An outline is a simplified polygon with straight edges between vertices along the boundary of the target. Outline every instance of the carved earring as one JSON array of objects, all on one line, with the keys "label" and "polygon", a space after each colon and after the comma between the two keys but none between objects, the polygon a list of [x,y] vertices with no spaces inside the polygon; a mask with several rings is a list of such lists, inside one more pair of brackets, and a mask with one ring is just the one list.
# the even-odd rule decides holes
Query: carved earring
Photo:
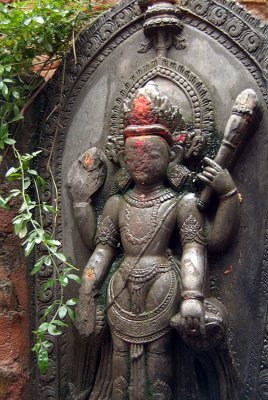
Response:
[{"label": "carved earring", "polygon": [[126,191],[129,186],[131,182],[131,178],[127,169],[123,167],[118,170],[114,177],[115,182],[118,187],[122,192]]},{"label": "carved earring", "polygon": [[170,162],[172,162],[176,159],[176,155],[175,151],[172,150],[170,153]]},{"label": "carved earring", "polygon": [[120,168],[115,175],[114,179],[116,184],[120,190],[121,191],[123,192],[126,191],[129,186],[131,182],[131,177],[125,165],[124,156],[124,151],[120,151],[118,155],[118,160],[120,164]]},{"label": "carved earring", "polygon": [[181,189],[187,178],[190,174],[190,172],[186,167],[181,164],[183,160],[183,148],[180,146],[174,146],[173,149],[170,154],[170,159],[173,161],[169,163],[167,170],[167,174],[166,176],[168,181],[175,190],[178,191]]},{"label": "carved earring", "polygon": [[167,179],[173,188],[177,191],[181,189],[187,178],[190,174],[190,171],[184,166],[175,162],[173,162],[168,165],[167,172],[167,176],[166,174]]}]

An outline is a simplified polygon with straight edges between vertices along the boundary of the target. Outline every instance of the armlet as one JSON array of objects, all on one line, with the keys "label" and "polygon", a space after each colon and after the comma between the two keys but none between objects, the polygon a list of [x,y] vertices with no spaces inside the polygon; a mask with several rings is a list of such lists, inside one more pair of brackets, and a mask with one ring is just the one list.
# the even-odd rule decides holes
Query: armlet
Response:
[{"label": "armlet", "polygon": [[96,244],[100,243],[104,245],[107,244],[111,246],[112,247],[116,248],[119,242],[119,234],[115,226],[115,225],[109,216],[108,216],[101,220],[101,221],[97,231],[96,238]]},{"label": "armlet", "polygon": [[184,246],[185,244],[194,242],[199,244],[206,245],[206,238],[204,234],[204,232],[199,223],[191,213],[185,220],[182,225],[180,229],[180,234],[182,245]]}]

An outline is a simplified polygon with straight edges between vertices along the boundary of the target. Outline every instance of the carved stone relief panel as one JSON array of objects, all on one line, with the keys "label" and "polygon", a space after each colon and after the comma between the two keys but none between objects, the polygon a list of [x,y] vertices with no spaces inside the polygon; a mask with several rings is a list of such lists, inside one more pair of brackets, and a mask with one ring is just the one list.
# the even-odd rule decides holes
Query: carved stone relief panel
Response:
[{"label": "carved stone relief panel", "polygon": [[[121,327],[120,312],[115,308],[114,314],[108,313],[109,327],[101,343],[95,338],[83,341],[75,328],[70,328],[60,339],[54,339],[50,367],[47,376],[37,376],[34,398],[39,399],[88,399],[129,398],[135,400],[147,398],[176,399],[224,400],[266,398],[267,372],[266,326],[267,290],[267,245],[266,196],[268,185],[265,175],[267,168],[267,45],[268,28],[233,1],[183,0],[179,7],[172,1],[154,2],[150,5],[145,2],[122,1],[79,36],[76,44],[77,64],[70,53],[63,68],[56,74],[44,95],[40,121],[40,140],[45,151],[39,168],[44,176],[49,176],[46,167],[51,148],[53,171],[58,192],[60,215],[56,230],[63,244],[63,251],[82,272],[94,247],[93,234],[76,220],[86,220],[80,205],[91,198],[98,226],[104,206],[112,194],[131,205],[120,227],[122,246],[121,255],[133,251],[123,244],[130,238],[134,249],[139,236],[146,239],[152,225],[157,231],[157,221],[162,218],[154,208],[167,205],[191,192],[198,198],[208,175],[220,173],[217,167],[202,161],[205,155],[214,160],[224,136],[230,148],[239,144],[226,139],[226,132],[248,132],[239,155],[235,153],[235,162],[222,165],[230,169],[235,187],[226,178],[222,178],[229,190],[218,192],[206,211],[199,211],[207,221],[216,221],[220,203],[235,195],[240,201],[239,212],[231,212],[222,220],[218,217],[218,229],[224,231],[237,224],[238,233],[234,233],[225,249],[216,252],[194,236],[202,224],[193,211],[186,211],[178,228],[180,235],[172,234],[172,257],[183,266],[169,272],[170,264],[157,260],[157,268],[141,265],[142,274],[148,274],[148,282],[160,274],[170,274],[171,284],[166,290],[178,305],[177,314],[183,301],[202,301],[207,319],[215,328],[207,339],[189,336],[180,326],[180,319],[174,319],[171,340],[180,364],[172,372],[172,385],[159,378],[136,393],[135,387],[140,371],[151,369],[152,361],[147,360],[154,348],[136,340],[143,325],[147,336],[156,334],[141,311],[136,318],[125,319],[125,326]],[[134,137],[147,135],[148,147],[160,138],[170,145],[166,130],[172,137],[172,149],[178,155],[169,166],[163,194],[156,194],[140,207],[135,195],[136,179],[130,174],[131,165],[121,159]],[[182,289],[178,290],[179,270],[184,271],[183,256],[187,238],[205,248],[208,259],[208,272],[204,282],[208,288],[202,293],[194,287],[194,291],[182,282]],[[111,350],[110,332],[127,343],[131,375],[114,389],[108,376],[116,350]],[[47,291],[44,299],[35,298],[36,324],[52,297],[57,296],[57,287]],[[136,217],[148,222],[148,232],[133,233],[136,228],[131,206],[136,207]],[[105,246],[114,229],[113,220],[102,227],[100,243]],[[39,289],[52,272],[47,266],[37,277],[35,291]],[[118,284],[111,271],[109,288],[106,293],[109,299]],[[56,194],[52,181],[44,196],[52,201]],[[138,286],[140,277],[132,275],[131,287]],[[203,181],[198,178],[204,167],[207,172]],[[77,288],[71,288],[69,294],[78,297]],[[48,219],[47,226],[52,229],[54,223]],[[253,101],[261,105],[257,113]],[[98,363],[108,367],[98,371]],[[114,262],[112,271],[120,267]],[[149,135],[157,138],[149,142]],[[240,213],[240,224],[235,218]],[[125,240],[122,231],[127,232]],[[225,376],[224,367],[229,371]]]}]

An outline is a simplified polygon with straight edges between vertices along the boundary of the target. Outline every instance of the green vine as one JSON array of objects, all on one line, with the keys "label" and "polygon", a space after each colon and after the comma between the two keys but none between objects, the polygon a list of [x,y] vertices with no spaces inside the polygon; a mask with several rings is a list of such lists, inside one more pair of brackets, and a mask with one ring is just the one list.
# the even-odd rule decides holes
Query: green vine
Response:
[{"label": "green vine", "polygon": [[61,244],[54,236],[54,232],[50,233],[44,229],[43,214],[52,214],[56,226],[58,212],[57,201],[52,205],[42,201],[42,192],[46,187],[46,182],[32,166],[34,160],[43,150],[36,151],[31,154],[21,154],[16,146],[17,125],[24,115],[34,99],[46,83],[44,78],[52,66],[62,61],[67,50],[71,47],[76,58],[74,45],[77,34],[108,6],[98,5],[98,10],[94,11],[90,0],[40,0],[15,2],[8,5],[0,4],[0,148],[1,152],[0,161],[3,168],[3,160],[10,149],[17,161],[6,173],[7,180],[17,183],[16,187],[11,189],[6,197],[0,194],[0,207],[8,209],[14,199],[21,205],[13,221],[14,231],[23,242],[25,256],[29,256],[38,246],[42,251],[42,255],[36,262],[30,274],[35,275],[44,266],[53,268],[53,278],[49,278],[42,288],[41,297],[49,287],[59,287],[60,297],[54,301],[45,309],[40,326],[34,332],[36,336],[36,342],[32,350],[36,353],[39,369],[42,374],[46,373],[48,365],[48,349],[51,345],[48,335],[60,335],[63,328],[67,326],[65,320],[67,316],[74,322],[75,318],[73,307],[76,303],[76,299],[65,299],[64,291],[70,280],[80,284],[80,279],[76,274],[77,268],[70,264],[64,254],[60,252]]}]

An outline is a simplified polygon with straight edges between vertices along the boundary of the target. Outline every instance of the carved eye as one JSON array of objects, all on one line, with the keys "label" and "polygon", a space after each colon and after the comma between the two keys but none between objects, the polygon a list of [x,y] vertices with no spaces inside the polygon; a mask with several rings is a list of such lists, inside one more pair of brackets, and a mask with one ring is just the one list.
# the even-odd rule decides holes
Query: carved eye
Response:
[{"label": "carved eye", "polygon": [[155,152],[151,152],[150,155],[150,159],[155,160],[155,159],[159,159],[161,156],[159,153]]}]

